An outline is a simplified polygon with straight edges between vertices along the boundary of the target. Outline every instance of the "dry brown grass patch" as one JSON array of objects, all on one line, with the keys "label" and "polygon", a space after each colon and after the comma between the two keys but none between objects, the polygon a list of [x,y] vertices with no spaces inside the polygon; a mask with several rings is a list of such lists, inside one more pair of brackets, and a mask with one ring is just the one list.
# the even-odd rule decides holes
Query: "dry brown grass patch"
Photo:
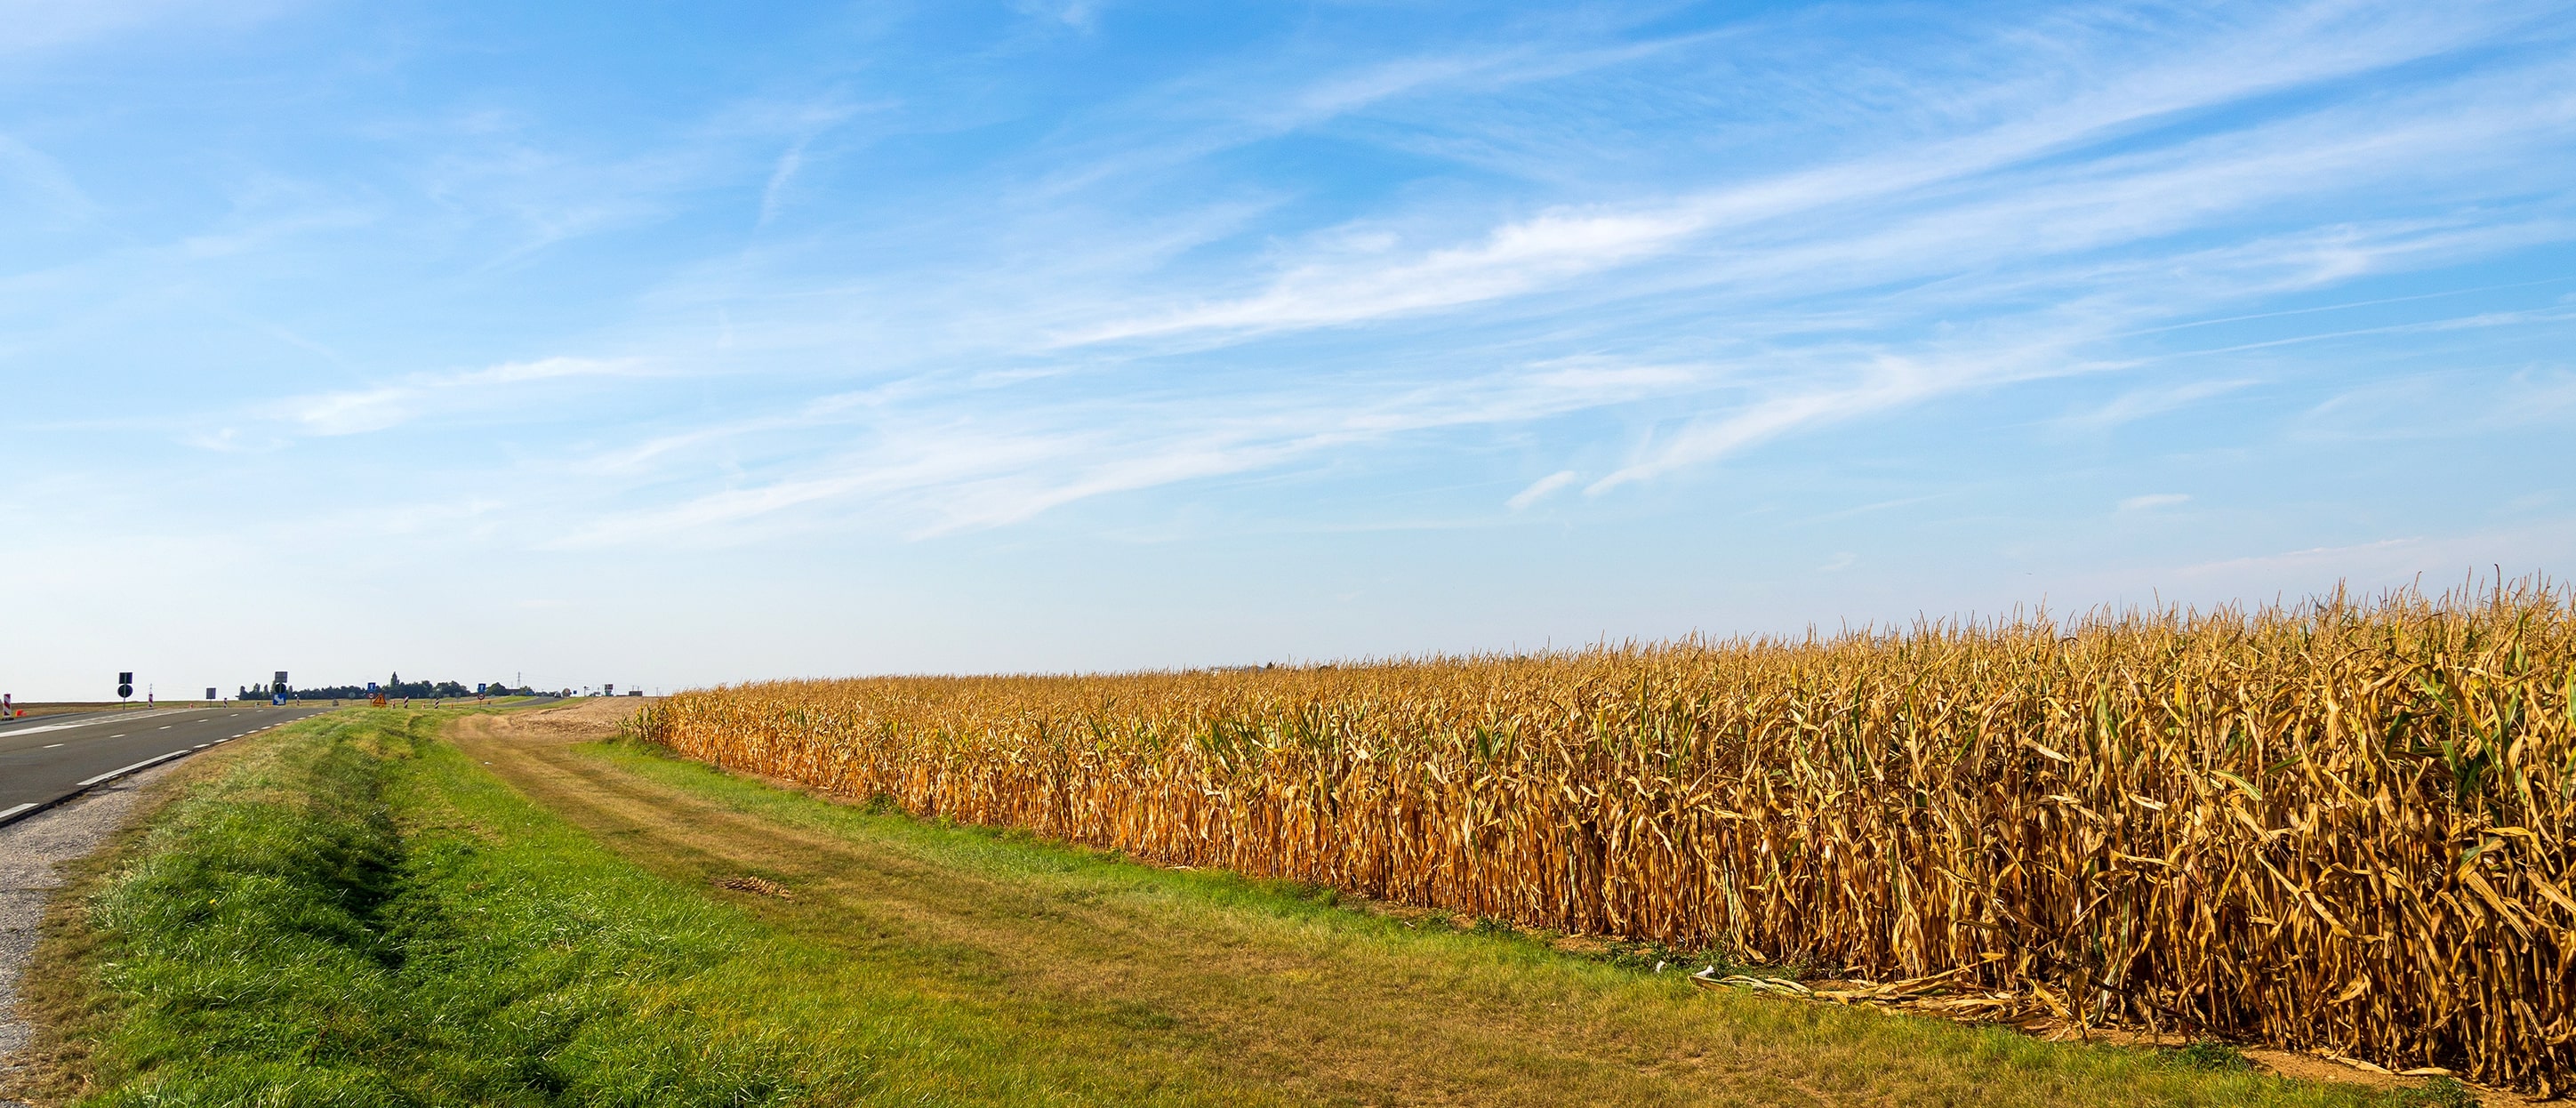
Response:
[{"label": "dry brown grass patch", "polygon": [[738,875],[718,878],[713,883],[718,887],[730,890],[783,899],[793,899],[793,893],[785,886],[758,876]]}]

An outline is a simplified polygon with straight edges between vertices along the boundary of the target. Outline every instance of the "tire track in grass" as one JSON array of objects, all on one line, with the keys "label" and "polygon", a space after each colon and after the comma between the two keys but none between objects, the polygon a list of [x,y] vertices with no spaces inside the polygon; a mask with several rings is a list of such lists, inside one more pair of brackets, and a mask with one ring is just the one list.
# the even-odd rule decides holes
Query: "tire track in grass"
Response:
[{"label": "tire track in grass", "polygon": [[[771,922],[862,955],[900,949],[924,952],[948,976],[921,985],[1125,1028],[1124,1045],[1151,1060],[1330,1099],[1407,1102],[1453,1101],[1463,1085],[1511,1100],[1519,1086],[1584,1090],[1587,1103],[1670,1104],[1698,1099],[1670,1078],[1641,1070],[1618,1044],[1591,1041],[1581,1053],[1548,1048],[1564,1029],[1550,1024],[1501,1029],[1478,1017],[1514,1008],[1456,994],[1461,966],[1351,965],[1346,944],[1325,933],[1321,951],[1280,942],[1276,919],[1196,912],[1162,894],[1132,905],[1133,893],[1089,874],[1015,874],[1016,880],[935,864],[893,843],[831,835],[768,820],[644,779],[560,744],[521,746],[459,734],[460,745],[535,799],[651,870],[701,885],[744,869],[785,878],[798,899],[751,905]],[[1547,1002],[1558,1019],[1583,1023],[1578,996],[1568,992]],[[1778,1103],[1813,1103],[1794,1094]]]}]

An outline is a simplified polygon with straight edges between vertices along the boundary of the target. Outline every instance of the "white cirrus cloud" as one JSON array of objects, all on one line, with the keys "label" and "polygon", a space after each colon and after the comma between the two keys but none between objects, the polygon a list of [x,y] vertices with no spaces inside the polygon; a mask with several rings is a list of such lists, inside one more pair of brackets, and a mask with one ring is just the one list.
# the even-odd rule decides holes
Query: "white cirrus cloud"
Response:
[{"label": "white cirrus cloud", "polygon": [[2152,493],[2125,498],[2118,503],[2117,510],[2126,513],[2144,512],[2180,506],[2192,500],[2191,495],[2179,493]]},{"label": "white cirrus cloud", "polygon": [[317,393],[285,398],[265,408],[296,433],[315,436],[342,436],[388,429],[420,418],[462,410],[489,408],[513,396],[518,386],[576,378],[629,376],[639,369],[635,360],[553,357],[459,372],[414,374],[368,388]]},{"label": "white cirrus cloud", "polygon": [[1545,476],[1535,481],[1507,500],[1506,505],[1511,511],[1519,512],[1552,494],[1573,484],[1579,477],[1574,470],[1563,470]]}]

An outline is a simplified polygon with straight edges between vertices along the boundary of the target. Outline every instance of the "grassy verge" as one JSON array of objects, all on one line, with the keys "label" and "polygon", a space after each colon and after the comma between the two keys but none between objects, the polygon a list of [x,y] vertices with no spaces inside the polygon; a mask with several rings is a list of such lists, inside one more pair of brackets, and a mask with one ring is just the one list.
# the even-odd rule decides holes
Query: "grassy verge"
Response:
[{"label": "grassy verge", "polygon": [[309,723],[269,739],[226,776],[170,809],[88,907],[90,984],[99,1000],[86,1031],[95,1092],[84,1103],[318,1105],[620,1103],[759,1103],[780,1100],[797,1086],[780,1061],[688,1014],[652,1011],[649,993],[726,960],[750,929],[734,912],[662,886],[513,800],[434,739],[434,716],[378,713]]},{"label": "grassy verge", "polygon": [[1424,926],[1335,906],[1328,894],[1215,874],[1164,871],[997,833],[827,803],[628,747],[441,740],[441,730],[467,713],[382,711],[328,717],[273,732],[160,817],[88,894],[85,932],[52,948],[77,958],[81,1016],[63,1031],[85,1043],[89,1105],[1000,1103],[1768,1103],[2358,1105],[2393,1102],[2356,1089],[2299,1084],[2146,1052],[2049,1045],[2009,1033],[1693,989],[1674,977],[1564,955],[1520,936]]}]

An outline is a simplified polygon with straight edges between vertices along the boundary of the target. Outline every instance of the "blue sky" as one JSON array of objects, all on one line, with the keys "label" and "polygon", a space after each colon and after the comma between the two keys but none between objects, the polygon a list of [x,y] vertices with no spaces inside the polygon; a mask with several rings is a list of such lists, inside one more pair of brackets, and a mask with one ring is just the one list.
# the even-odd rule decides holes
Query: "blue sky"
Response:
[{"label": "blue sky", "polygon": [[655,686],[860,672],[1104,669],[1496,649],[2167,600],[2194,603],[2569,568],[2576,535],[2576,18],[2554,3],[2206,5],[516,4],[0,0],[0,687],[24,697],[96,697],[122,668],[169,691],[236,686],[281,666],[311,684],[405,674]]}]

